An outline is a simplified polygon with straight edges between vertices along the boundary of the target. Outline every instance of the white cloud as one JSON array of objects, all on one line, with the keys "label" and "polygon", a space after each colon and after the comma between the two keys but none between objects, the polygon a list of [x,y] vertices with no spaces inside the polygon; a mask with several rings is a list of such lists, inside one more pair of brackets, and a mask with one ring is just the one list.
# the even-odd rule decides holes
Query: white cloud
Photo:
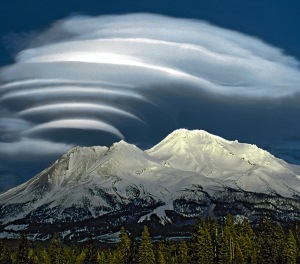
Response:
[{"label": "white cloud", "polygon": [[[162,85],[172,79],[181,79],[201,90],[226,96],[237,96],[254,98],[261,97],[274,98],[290,96],[299,91],[298,84],[300,79],[298,66],[299,62],[291,57],[284,55],[282,51],[255,38],[236,32],[220,28],[200,21],[171,18],[155,15],[137,14],[135,15],[91,17],[75,17],[63,20],[37,38],[41,39],[43,35],[51,40],[50,45],[45,39],[40,46],[30,48],[19,53],[16,64],[2,72],[2,78],[7,81],[12,81],[21,77],[27,78],[68,77],[73,80],[84,79],[92,79],[98,81],[114,81],[121,84],[126,80],[129,84],[138,88],[145,81],[147,86],[158,83]],[[53,43],[53,36],[59,32],[65,32],[65,36]],[[92,69],[84,70],[85,64],[94,63]],[[104,70],[103,64],[109,70]]]},{"label": "white cloud", "polygon": [[57,120],[40,124],[26,131],[25,134],[29,135],[32,134],[36,133],[40,131],[47,130],[62,128],[72,128],[92,130],[96,130],[108,132],[115,135],[121,139],[125,138],[124,137],[121,132],[112,126],[106,123],[97,120],[79,119],[64,119],[60,120]]},{"label": "white cloud", "polygon": [[[215,98],[224,98],[234,101],[238,99],[249,102],[258,102],[265,99],[274,101],[292,97],[299,93],[300,74],[299,63],[295,58],[285,55],[283,51],[256,38],[212,25],[202,21],[191,20],[146,14],[91,17],[71,17],[60,21],[34,38],[26,49],[19,53],[14,64],[2,69],[0,75],[0,110],[4,110],[0,120],[1,139],[13,141],[11,137],[15,138],[15,142],[0,142],[0,154],[13,158],[15,154],[25,159],[65,152],[71,146],[67,144],[52,142],[45,136],[66,128],[104,131],[123,139],[126,135],[122,128],[138,137],[145,132],[145,125],[160,124],[156,120],[161,118],[162,123],[169,120],[162,109],[172,109],[173,104],[176,111],[181,112],[170,98],[176,93],[177,101],[192,94],[193,99],[188,107],[192,109],[195,102],[205,94]],[[189,111],[197,119],[198,112]],[[24,135],[33,137],[24,139]],[[45,139],[34,139],[38,136]],[[72,134],[68,135],[72,139]]]}]

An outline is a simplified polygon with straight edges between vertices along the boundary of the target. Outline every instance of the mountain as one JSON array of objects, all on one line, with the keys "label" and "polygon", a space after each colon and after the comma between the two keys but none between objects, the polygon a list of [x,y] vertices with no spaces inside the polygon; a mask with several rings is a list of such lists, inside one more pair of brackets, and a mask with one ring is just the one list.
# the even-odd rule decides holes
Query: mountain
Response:
[{"label": "mountain", "polygon": [[55,231],[64,240],[82,241],[91,235],[100,240],[107,241],[114,240],[117,232],[123,225],[133,233],[138,232],[146,224],[152,226],[154,234],[173,237],[183,235],[189,231],[196,218],[209,216],[222,218],[229,213],[242,217],[247,217],[255,223],[262,215],[269,214],[277,221],[300,220],[300,166],[288,164],[256,146],[223,139],[202,130],[193,130],[179,129],[169,135],[154,147],[144,151],[131,144],[121,141],[109,147],[77,147],[71,150],[46,169],[27,182],[0,195],[0,237],[14,237],[25,230],[33,240],[48,240]]}]

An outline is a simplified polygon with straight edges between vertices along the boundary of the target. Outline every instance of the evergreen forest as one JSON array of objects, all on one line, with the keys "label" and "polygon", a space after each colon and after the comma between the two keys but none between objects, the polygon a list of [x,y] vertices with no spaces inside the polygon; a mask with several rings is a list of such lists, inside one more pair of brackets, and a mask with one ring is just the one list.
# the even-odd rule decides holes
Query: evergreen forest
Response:
[{"label": "evergreen forest", "polygon": [[0,263],[25,264],[76,264],[87,263],[110,264],[188,264],[211,264],[218,263],[223,264],[228,263],[232,264],[279,263],[300,263],[300,226],[295,223],[282,226],[274,222],[268,217],[261,218],[259,224],[252,226],[247,219],[240,221],[235,221],[233,215],[228,215],[222,224],[215,219],[198,220],[194,226],[189,239],[162,241],[153,241],[146,225],[139,239],[132,238],[125,229],[121,227],[118,244],[108,247],[102,246],[91,238],[83,245],[76,244],[64,245],[55,235],[48,245],[30,241],[25,233],[21,236],[15,245],[11,246],[8,240],[0,239]]}]

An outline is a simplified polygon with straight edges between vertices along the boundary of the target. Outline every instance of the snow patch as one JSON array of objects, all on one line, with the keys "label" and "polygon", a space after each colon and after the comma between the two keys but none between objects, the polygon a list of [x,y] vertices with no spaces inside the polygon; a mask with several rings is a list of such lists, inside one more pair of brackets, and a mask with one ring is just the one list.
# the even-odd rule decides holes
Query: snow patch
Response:
[{"label": "snow patch", "polygon": [[0,238],[16,239],[17,239],[21,236],[19,234],[8,232],[1,232],[0,234]]},{"label": "snow patch", "polygon": [[4,230],[13,231],[18,231],[25,230],[27,229],[29,225],[27,224],[24,224],[20,225],[9,225],[4,228]]},{"label": "snow patch", "polygon": [[159,218],[159,222],[163,225],[165,225],[167,223],[172,223],[171,219],[167,216],[165,211],[168,210],[170,210],[170,206],[168,205],[164,205],[159,207],[158,207],[152,212],[143,216],[139,219],[138,223],[141,223],[145,221],[150,221],[151,219],[151,215],[155,214]]},{"label": "snow patch", "polygon": [[120,231],[112,233],[109,233],[95,237],[95,239],[102,242],[111,243],[116,243],[120,241]]}]

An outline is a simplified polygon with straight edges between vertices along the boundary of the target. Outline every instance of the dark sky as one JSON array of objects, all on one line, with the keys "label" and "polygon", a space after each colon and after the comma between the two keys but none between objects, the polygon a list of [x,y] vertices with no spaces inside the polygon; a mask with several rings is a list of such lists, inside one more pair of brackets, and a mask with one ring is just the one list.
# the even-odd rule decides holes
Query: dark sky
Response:
[{"label": "dark sky", "polygon": [[[176,128],[203,129],[231,140],[256,144],[288,162],[300,164],[300,109],[299,90],[300,32],[299,1],[262,1],[218,0],[202,1],[197,0],[123,1],[102,1],[4,0],[0,2],[0,35],[2,39],[0,50],[0,65],[3,69],[1,79],[4,86],[0,87],[0,183],[0,192],[29,179],[56,159],[70,147],[76,145],[108,145],[120,139],[119,132],[130,142],[145,148],[152,146]],[[208,58],[193,63],[191,55],[174,46],[174,59],[168,56],[168,49],[164,53],[162,41],[158,51],[149,47],[148,54],[142,54],[148,44],[143,43],[143,48],[136,46],[136,51],[126,50],[124,46],[112,48],[113,52],[120,52],[123,48],[128,56],[138,56],[153,63],[151,71],[147,72],[136,69],[140,64],[133,65],[129,70],[122,66],[111,65],[101,68],[101,74],[105,74],[105,82],[112,81],[117,72],[118,85],[111,84],[96,93],[92,100],[87,94],[73,95],[72,102],[78,104],[66,106],[67,93],[59,96],[44,90],[44,96],[12,97],[4,100],[7,91],[6,84],[26,79],[70,79],[71,73],[79,72],[69,85],[93,89],[96,83],[87,84],[86,80],[100,81],[95,76],[93,60],[89,57],[83,66],[72,62],[52,61],[56,54],[47,48],[50,44],[73,40],[73,33],[67,36],[64,25],[57,20],[68,21],[78,26],[75,30],[76,41],[89,40],[96,37],[85,36],[85,32],[79,32],[81,27],[96,34],[95,25],[101,27],[104,23],[112,33],[102,33],[115,38],[125,36],[150,38],[179,43],[186,43],[206,46],[215,54],[226,54],[238,61],[250,61],[247,65],[238,66],[234,63],[218,68],[216,62]],[[210,86],[203,83],[203,89],[197,90],[198,84],[178,78],[173,79],[162,74],[155,75],[153,71],[168,71],[167,64],[192,75],[215,79],[214,89],[218,89],[219,81],[224,91],[207,92]],[[93,21],[91,17],[136,13],[160,14],[179,19],[157,18],[161,23],[151,33],[151,27],[144,36],[142,21],[148,21],[145,27],[155,24],[156,18],[145,16],[114,18],[120,24],[110,25],[108,19]],[[192,36],[194,26],[204,34],[207,30],[210,43]],[[38,86],[24,83],[12,89],[25,92]],[[70,119],[80,115],[81,125],[71,124],[64,120]],[[134,22],[137,26],[136,32],[118,32],[119,27],[134,28]],[[120,86],[126,82],[140,87],[138,91]],[[70,18],[86,15],[88,20],[80,20],[80,24]],[[92,116],[94,120],[103,120],[104,124],[83,121]],[[184,18],[208,22],[211,27],[202,22],[185,22]],[[45,88],[62,87],[61,82],[50,87],[40,83]],[[29,48],[36,50],[41,55],[31,55]],[[51,63],[45,59],[44,54],[51,54]],[[99,101],[106,106],[104,110],[99,109]],[[98,126],[105,126],[104,131],[99,134]],[[214,41],[214,35],[218,35],[220,42]],[[56,50],[67,52],[64,46]],[[51,123],[46,129],[42,126],[47,122]],[[234,85],[234,92],[226,89]],[[82,129],[83,123],[91,129]],[[39,59],[38,63],[31,63],[33,59]],[[122,63],[129,63],[124,56]],[[14,58],[25,49],[26,52]],[[180,35],[175,37],[177,28]],[[241,56],[240,49],[246,51]],[[115,91],[112,96],[109,89]],[[127,95],[122,94],[125,88]],[[144,76],[139,79],[134,76]]]}]

